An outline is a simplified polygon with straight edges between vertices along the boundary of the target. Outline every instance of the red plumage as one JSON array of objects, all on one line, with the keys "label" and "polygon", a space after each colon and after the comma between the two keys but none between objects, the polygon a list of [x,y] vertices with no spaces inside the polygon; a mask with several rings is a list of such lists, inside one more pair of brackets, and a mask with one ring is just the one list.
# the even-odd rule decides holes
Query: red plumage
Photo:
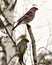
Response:
[{"label": "red plumage", "polygon": [[32,7],[27,13],[18,20],[18,22],[14,28],[11,29],[13,30],[19,25],[22,23],[26,23],[26,24],[30,22],[34,19],[35,15],[35,12],[39,9],[35,7]]}]

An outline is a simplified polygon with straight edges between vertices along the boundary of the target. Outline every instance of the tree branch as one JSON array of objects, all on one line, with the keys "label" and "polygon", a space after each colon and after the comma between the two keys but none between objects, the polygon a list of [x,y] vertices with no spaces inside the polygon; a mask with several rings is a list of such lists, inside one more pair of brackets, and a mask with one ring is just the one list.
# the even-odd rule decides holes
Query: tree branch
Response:
[{"label": "tree branch", "polygon": [[16,47],[16,43],[10,35],[6,27],[2,21],[0,17],[0,19],[1,21],[9,37],[12,41],[16,49],[18,49]]},{"label": "tree branch", "polygon": [[36,50],[36,47],[34,38],[30,25],[26,24],[27,28],[28,31],[32,42],[32,51],[33,55],[34,65],[38,65],[37,62]]}]

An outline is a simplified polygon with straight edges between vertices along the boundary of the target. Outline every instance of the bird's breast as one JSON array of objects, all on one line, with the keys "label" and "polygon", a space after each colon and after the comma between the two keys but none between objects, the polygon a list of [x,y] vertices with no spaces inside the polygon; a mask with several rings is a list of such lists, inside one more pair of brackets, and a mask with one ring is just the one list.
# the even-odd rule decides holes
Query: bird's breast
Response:
[{"label": "bird's breast", "polygon": [[30,16],[32,17],[27,18],[25,21],[26,24],[30,22],[34,19],[34,16]]}]

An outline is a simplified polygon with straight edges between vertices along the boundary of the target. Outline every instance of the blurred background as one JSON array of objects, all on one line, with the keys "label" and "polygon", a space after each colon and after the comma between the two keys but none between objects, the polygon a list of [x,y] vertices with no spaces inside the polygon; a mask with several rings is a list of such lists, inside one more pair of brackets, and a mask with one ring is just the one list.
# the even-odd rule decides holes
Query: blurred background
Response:
[{"label": "blurred background", "polygon": [[[17,22],[16,21],[27,12],[30,8],[34,6],[38,8],[38,11],[37,9],[36,14],[33,20],[31,20],[33,21],[28,24],[32,26],[31,27],[36,43],[35,41],[36,47],[36,52],[39,64],[39,65],[46,65],[45,64],[46,63],[49,65],[50,64],[46,62],[49,61],[48,62],[50,61],[52,64],[52,0],[17,0],[17,1],[14,11],[10,11],[12,12],[9,11],[5,12],[5,13],[9,20],[15,23],[15,25],[13,26],[15,26]],[[25,61],[27,65],[30,65],[28,64],[32,65],[33,63],[32,55],[31,40],[30,38],[25,24],[22,24],[20,25],[15,29],[14,34],[15,34],[14,38],[17,44],[18,40],[16,40],[20,37],[18,36],[25,35],[25,33],[27,37],[30,41],[28,44],[27,52],[25,53],[24,58],[24,63]],[[0,36],[4,35],[2,34],[4,33],[0,32]],[[44,64],[43,63],[41,64],[42,60],[44,63]],[[27,58],[28,56],[28,60]],[[9,13],[9,16],[8,14]],[[17,63],[17,60],[16,61]]]}]

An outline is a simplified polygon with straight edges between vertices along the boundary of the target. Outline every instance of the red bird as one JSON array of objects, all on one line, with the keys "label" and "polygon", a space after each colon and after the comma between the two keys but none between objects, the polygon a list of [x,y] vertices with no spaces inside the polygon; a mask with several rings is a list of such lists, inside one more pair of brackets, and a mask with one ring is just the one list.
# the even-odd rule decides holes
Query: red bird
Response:
[{"label": "red bird", "polygon": [[34,19],[35,13],[38,9],[39,8],[33,7],[27,12],[27,13],[18,20],[18,22],[14,28],[11,29],[13,30],[19,25],[22,23],[26,23],[26,24],[30,22]]}]

